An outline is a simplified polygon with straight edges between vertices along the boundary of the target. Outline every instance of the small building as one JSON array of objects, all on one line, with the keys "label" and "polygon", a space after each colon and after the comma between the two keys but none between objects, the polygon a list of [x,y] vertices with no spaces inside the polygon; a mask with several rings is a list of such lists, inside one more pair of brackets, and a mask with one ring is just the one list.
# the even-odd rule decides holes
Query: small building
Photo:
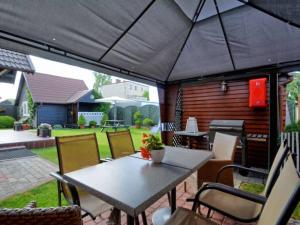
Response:
[{"label": "small building", "polygon": [[123,81],[117,80],[116,83],[109,84],[105,85],[102,86],[100,90],[101,93],[104,98],[108,97],[117,96],[123,98],[135,100],[148,100],[143,96],[145,92],[149,92],[149,87],[146,85],[135,82],[129,81]]},{"label": "small building", "polygon": [[93,112],[99,104],[94,101],[94,97],[91,90],[89,90],[84,81],[76,79],[62,77],[45,74],[35,73],[36,74],[23,73],[20,82],[15,103],[17,107],[17,118],[30,117],[28,93],[30,93],[32,99],[36,106],[34,111],[33,126],[36,126],[42,123],[48,123],[52,125],[56,124],[65,125],[69,125],[76,124],[78,117],[78,112]]}]

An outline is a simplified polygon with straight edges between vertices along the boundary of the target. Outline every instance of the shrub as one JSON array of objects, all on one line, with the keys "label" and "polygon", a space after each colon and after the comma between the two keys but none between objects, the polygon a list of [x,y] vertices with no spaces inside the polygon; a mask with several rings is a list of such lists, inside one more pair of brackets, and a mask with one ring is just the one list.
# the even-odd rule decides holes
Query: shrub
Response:
[{"label": "shrub", "polygon": [[50,130],[52,128],[50,124],[46,123],[42,123],[37,127],[40,129],[45,129]]},{"label": "shrub", "polygon": [[136,111],[134,114],[134,122],[137,128],[139,128],[142,124],[142,115],[140,111]]},{"label": "shrub", "polygon": [[15,120],[13,117],[9,116],[0,116],[0,128],[12,128],[14,124]]},{"label": "shrub", "polygon": [[53,124],[53,129],[63,129],[63,126],[59,124],[55,124],[54,126]]},{"label": "shrub", "polygon": [[101,122],[101,125],[104,125],[107,119],[108,121],[109,118],[107,113],[104,113],[102,118],[100,122]]},{"label": "shrub", "polygon": [[92,127],[97,125],[97,122],[94,120],[92,120],[89,122],[89,126]]},{"label": "shrub", "polygon": [[80,126],[84,126],[86,122],[86,120],[84,116],[82,115],[84,114],[81,114],[78,120],[78,125]]},{"label": "shrub", "polygon": [[288,125],[286,125],[285,130],[285,132],[300,132],[300,121],[296,122],[298,123],[292,123]]},{"label": "shrub", "polygon": [[145,118],[143,121],[143,125],[147,127],[150,127],[154,125],[154,124],[153,120],[149,118]]}]

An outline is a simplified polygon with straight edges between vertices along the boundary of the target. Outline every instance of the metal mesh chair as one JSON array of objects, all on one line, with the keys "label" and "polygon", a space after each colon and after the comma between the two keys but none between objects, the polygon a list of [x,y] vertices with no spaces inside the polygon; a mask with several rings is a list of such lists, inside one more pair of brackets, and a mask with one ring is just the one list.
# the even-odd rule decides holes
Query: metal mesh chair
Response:
[{"label": "metal mesh chair", "polygon": [[105,211],[106,211],[112,207],[106,203],[98,198],[90,194],[79,188],[76,188],[72,185],[63,179],[62,175],[66,173],[81,169],[90,166],[96,165],[102,162],[99,155],[97,139],[95,134],[84,134],[86,135],[81,135],[60,137],[56,137],[56,142],[58,155],[59,165],[59,172],[50,174],[57,179],[58,183],[58,187],[59,205],[61,205],[61,192],[67,201],[71,204],[75,204],[80,205],[85,214],[82,216],[89,215],[94,219],[100,214]]},{"label": "metal mesh chair", "polygon": [[58,207],[56,208],[36,208],[36,203],[31,203],[31,205],[24,208],[16,209],[8,209],[4,208],[0,209],[0,224],[3,225],[43,225],[47,224],[48,225],[82,225],[81,215],[81,211],[79,206]]},{"label": "metal mesh chair", "polygon": [[[300,180],[299,175],[295,167],[293,160],[291,156],[289,156],[279,176],[274,185],[268,198],[264,204],[261,198],[257,198],[255,199],[257,203],[264,205],[261,214],[258,219],[257,225],[282,225],[287,223],[293,212],[299,200],[300,194]],[[178,208],[172,216],[167,222],[166,225],[217,225],[216,223],[200,215],[195,212],[195,206],[192,211],[186,209]],[[221,191],[226,191],[226,186],[221,184],[208,184],[199,191],[201,192],[210,189]],[[236,203],[234,202],[228,202],[228,205]],[[193,205],[197,204],[196,200]],[[254,197],[250,200],[253,201]],[[247,197],[246,195],[242,197]]]},{"label": "metal mesh chair", "polygon": [[106,132],[111,152],[112,158],[115,159],[126,156],[136,153],[130,131],[128,130],[124,131],[112,132]]}]

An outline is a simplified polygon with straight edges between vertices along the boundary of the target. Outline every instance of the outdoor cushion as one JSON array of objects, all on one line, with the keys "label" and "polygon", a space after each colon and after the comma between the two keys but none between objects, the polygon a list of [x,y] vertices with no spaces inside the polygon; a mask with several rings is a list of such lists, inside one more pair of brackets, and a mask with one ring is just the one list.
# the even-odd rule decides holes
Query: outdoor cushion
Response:
[{"label": "outdoor cushion", "polygon": [[217,223],[205,218],[202,216],[190,210],[183,208],[177,208],[177,209],[171,217],[165,224],[166,225],[217,225]]}]

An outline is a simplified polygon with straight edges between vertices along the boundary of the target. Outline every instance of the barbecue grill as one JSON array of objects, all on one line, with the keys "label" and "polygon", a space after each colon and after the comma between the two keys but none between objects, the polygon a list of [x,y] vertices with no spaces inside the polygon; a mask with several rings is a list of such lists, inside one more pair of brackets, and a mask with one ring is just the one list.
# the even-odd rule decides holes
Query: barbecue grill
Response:
[{"label": "barbecue grill", "polygon": [[212,149],[213,141],[214,143],[215,134],[216,132],[228,134],[236,136],[240,137],[239,138],[239,142],[237,148],[240,148],[242,153],[242,158],[241,163],[243,166],[247,166],[247,148],[245,130],[245,121],[243,120],[212,120],[209,127],[209,149]]}]

